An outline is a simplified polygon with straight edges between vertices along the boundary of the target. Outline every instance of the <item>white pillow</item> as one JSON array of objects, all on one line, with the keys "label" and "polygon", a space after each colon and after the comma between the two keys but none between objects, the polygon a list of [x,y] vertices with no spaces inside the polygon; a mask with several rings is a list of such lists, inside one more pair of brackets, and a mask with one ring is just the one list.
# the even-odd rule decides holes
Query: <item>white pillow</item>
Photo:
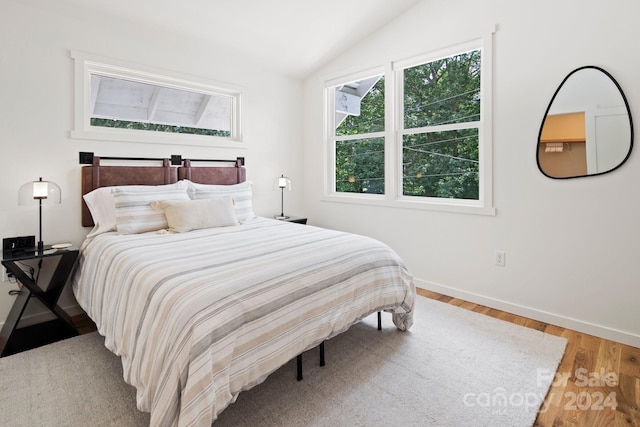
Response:
[{"label": "white pillow", "polygon": [[242,183],[229,185],[209,185],[190,182],[192,187],[189,191],[190,197],[195,200],[201,199],[218,198],[225,195],[229,196],[233,199],[236,218],[241,224],[256,217],[252,208],[252,182],[246,181]]},{"label": "white pillow", "polygon": [[159,189],[180,189],[187,190],[190,186],[189,182],[182,180],[172,184],[152,186],[141,185],[100,187],[84,195],[83,197],[92,216],[94,224],[94,228],[90,232],[87,237],[91,237],[106,232],[116,230],[116,215],[115,202],[112,196],[112,191],[118,189],[133,192],[157,191]]},{"label": "white pillow", "polygon": [[194,200],[188,200],[170,201],[164,200],[152,203],[152,208],[163,210],[167,220],[168,226],[171,231],[180,233],[200,229],[238,225],[238,221],[235,215],[233,201],[230,196],[222,196],[217,198]]},{"label": "white pillow", "polygon": [[153,209],[150,203],[160,200],[190,200],[186,191],[182,189],[157,189],[154,191],[130,191],[119,189],[114,189],[112,195],[115,201],[116,221],[116,229],[119,234],[133,234],[159,230],[168,228],[168,224],[164,211]]}]

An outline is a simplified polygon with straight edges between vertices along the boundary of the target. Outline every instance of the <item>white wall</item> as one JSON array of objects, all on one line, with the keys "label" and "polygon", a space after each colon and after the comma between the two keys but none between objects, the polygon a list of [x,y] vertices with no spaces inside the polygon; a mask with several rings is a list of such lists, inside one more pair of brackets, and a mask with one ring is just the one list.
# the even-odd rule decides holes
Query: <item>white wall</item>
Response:
[{"label": "white wall", "polygon": [[[273,179],[283,173],[291,177],[295,185],[285,202],[288,212],[303,215],[302,202],[302,83],[272,73],[260,65],[245,62],[231,51],[158,28],[140,27],[132,16],[130,21],[118,20],[114,17],[82,13],[74,8],[64,8],[56,2],[28,0],[23,2],[2,1],[0,18],[0,166],[3,178],[0,182],[0,238],[37,233],[37,209],[17,205],[19,185],[39,177],[56,182],[62,188],[62,204],[46,206],[43,213],[43,238],[46,243],[70,241],[79,246],[88,231],[80,226],[80,167],[77,152],[89,151],[102,156],[126,156],[167,157],[174,153],[193,158],[246,158],[249,179],[254,183],[254,207],[257,214],[268,216],[280,212],[280,195],[272,190]],[[71,49],[161,70],[241,87],[244,98],[244,139],[248,149],[218,149],[193,146],[76,140],[69,137],[73,121],[73,62],[69,55]],[[0,282],[0,322],[5,319],[14,299],[6,294],[11,285]],[[74,304],[70,289],[66,289],[63,306],[69,307]]]},{"label": "white wall", "polygon": [[[636,148],[623,168],[603,176],[571,180],[550,180],[537,171],[536,146],[539,128],[550,99],[566,74],[582,65],[597,65],[612,73],[626,93],[633,114],[640,110],[640,81],[637,76],[640,63],[633,46],[640,35],[637,24],[640,4],[633,0],[602,1],[598,0],[545,0],[530,2],[499,0],[455,0],[444,2],[424,1],[305,81],[305,207],[311,223],[369,235],[388,243],[404,258],[420,286],[640,347],[640,316],[637,309],[640,298],[640,225],[640,162]],[[499,28],[494,37],[493,156],[495,217],[354,205],[323,201],[323,136],[322,80],[379,65],[480,37],[495,23]],[[506,250],[506,267],[494,266],[494,250]]]}]

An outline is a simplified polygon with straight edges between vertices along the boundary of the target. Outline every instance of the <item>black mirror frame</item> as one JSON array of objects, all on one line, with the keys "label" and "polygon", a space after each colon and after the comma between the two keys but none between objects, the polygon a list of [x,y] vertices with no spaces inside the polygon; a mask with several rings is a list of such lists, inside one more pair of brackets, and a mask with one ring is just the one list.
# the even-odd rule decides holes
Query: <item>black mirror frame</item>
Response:
[{"label": "black mirror frame", "polygon": [[[556,90],[547,107],[541,123],[536,146],[536,159],[538,168],[541,173],[547,177],[553,179],[567,179],[591,177],[609,173],[621,167],[629,158],[633,149],[634,135],[633,121],[628,101],[621,87],[615,78],[608,72],[600,67],[591,65],[587,65],[575,69],[566,76]],[[623,99],[628,116],[630,128],[630,142],[629,149],[625,157],[618,165],[611,169],[606,171],[591,174],[562,177],[558,177],[549,175],[541,168],[539,153],[539,148],[541,143],[542,133],[547,116],[555,99],[567,80],[574,74],[585,69],[594,69],[603,73],[614,83]]]}]

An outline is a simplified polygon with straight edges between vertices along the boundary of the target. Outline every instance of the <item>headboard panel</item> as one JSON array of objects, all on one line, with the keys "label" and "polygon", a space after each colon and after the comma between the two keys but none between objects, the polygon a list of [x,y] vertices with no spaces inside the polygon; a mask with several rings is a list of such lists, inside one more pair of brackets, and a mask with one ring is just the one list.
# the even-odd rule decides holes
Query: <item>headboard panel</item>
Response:
[{"label": "headboard panel", "polygon": [[239,160],[236,161],[235,167],[193,167],[191,160],[185,158],[183,165],[178,168],[178,180],[187,179],[196,183],[209,184],[230,185],[240,183],[246,181],[246,169],[242,167]]},{"label": "headboard panel", "polygon": [[[235,167],[223,166],[213,166],[193,167],[190,160],[184,159],[184,166],[177,167],[171,166],[169,158],[162,159],[162,166],[100,166],[100,157],[94,156],[91,166],[82,166],[82,195],[100,187],[126,185],[158,185],[175,183],[180,179],[188,179],[194,182],[205,184],[229,185],[244,182],[246,178],[246,170],[242,165],[241,159],[235,160]],[[83,198],[82,203],[82,227],[92,227],[94,223],[89,210]]]}]

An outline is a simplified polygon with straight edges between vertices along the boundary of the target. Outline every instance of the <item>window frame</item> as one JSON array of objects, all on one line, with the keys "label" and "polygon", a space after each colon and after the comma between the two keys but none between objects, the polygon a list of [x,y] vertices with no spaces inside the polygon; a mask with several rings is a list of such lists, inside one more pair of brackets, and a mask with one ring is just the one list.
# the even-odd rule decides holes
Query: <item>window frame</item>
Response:
[{"label": "window frame", "polygon": [[[325,81],[325,139],[327,147],[324,171],[326,171],[324,201],[345,203],[364,204],[381,206],[494,216],[496,212],[493,204],[492,123],[492,71],[493,58],[492,47],[495,28],[491,28],[489,32],[482,37],[400,60],[391,61],[383,67],[371,68],[365,71],[346,75]],[[419,128],[404,130],[404,106],[403,97],[404,83],[402,70],[407,68],[473,50],[481,50],[481,97],[478,152],[479,158],[479,199],[475,200],[412,196],[403,196],[402,169],[402,139],[404,134],[415,133]],[[335,127],[332,113],[335,109],[332,89],[338,85],[371,75],[371,71],[384,69],[385,85],[385,195],[379,195],[356,193],[340,193],[335,191]],[[447,130],[449,125],[443,125],[441,130]]]},{"label": "window frame", "polygon": [[[74,124],[69,136],[75,139],[103,140],[114,141],[190,145],[231,148],[247,148],[242,139],[241,113],[242,95],[240,88],[208,81],[198,78],[145,68],[72,50],[70,55],[74,62],[75,98]],[[231,137],[152,131],[95,126],[91,125],[91,74],[118,78],[171,88],[211,95],[230,96],[232,101]]]},{"label": "window frame", "polygon": [[[372,138],[384,138],[385,154],[385,192],[386,194],[388,181],[387,176],[388,171],[386,158],[389,146],[388,117],[387,99],[385,97],[385,130],[361,134],[344,136],[336,136],[335,119],[335,88],[339,85],[361,80],[375,76],[382,75],[386,77],[387,71],[384,67],[376,67],[342,77],[332,79],[325,82],[325,98],[326,112],[325,129],[327,145],[326,157],[327,157],[325,170],[327,174],[325,181],[326,184],[325,193],[337,198],[348,197],[366,200],[370,199],[382,201],[385,197],[385,194],[336,192],[336,166],[335,162],[336,144],[338,140],[345,141]],[[390,84],[385,80],[385,92]]]}]

